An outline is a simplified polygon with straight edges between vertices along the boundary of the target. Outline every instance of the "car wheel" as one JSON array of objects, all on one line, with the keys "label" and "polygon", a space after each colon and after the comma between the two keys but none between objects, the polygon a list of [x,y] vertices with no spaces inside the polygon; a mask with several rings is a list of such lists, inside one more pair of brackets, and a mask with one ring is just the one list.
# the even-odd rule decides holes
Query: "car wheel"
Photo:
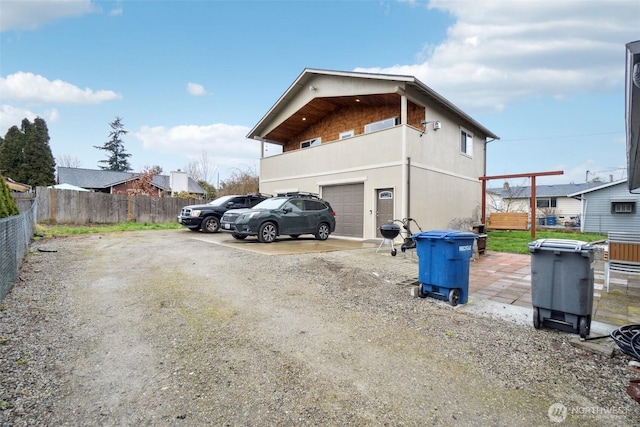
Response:
[{"label": "car wheel", "polygon": [[276,240],[277,232],[277,228],[275,224],[271,222],[266,222],[260,226],[258,234],[258,240],[262,243],[271,243]]},{"label": "car wheel", "polygon": [[328,224],[326,223],[322,223],[320,224],[319,224],[315,234],[315,238],[319,240],[325,240],[329,237],[330,233],[330,229]]},{"label": "car wheel", "polygon": [[236,234],[238,233],[233,233],[232,236],[235,239],[239,240],[243,240],[247,237],[246,235]]},{"label": "car wheel", "polygon": [[214,233],[218,232],[220,228],[220,224],[218,218],[217,218],[213,216],[208,216],[210,217],[207,217],[202,221],[201,228],[202,231],[208,233]]}]

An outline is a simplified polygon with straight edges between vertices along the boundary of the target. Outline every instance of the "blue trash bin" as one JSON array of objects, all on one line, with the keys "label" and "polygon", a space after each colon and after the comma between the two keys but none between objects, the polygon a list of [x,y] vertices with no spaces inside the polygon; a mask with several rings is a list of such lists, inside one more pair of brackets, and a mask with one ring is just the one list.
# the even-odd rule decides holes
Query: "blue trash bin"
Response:
[{"label": "blue trash bin", "polygon": [[428,296],[449,301],[450,305],[466,304],[468,297],[469,271],[470,260],[473,252],[473,241],[478,237],[476,233],[453,230],[434,230],[416,234],[412,236],[416,243],[416,249],[419,260],[419,275],[420,289],[419,296],[424,297]]}]

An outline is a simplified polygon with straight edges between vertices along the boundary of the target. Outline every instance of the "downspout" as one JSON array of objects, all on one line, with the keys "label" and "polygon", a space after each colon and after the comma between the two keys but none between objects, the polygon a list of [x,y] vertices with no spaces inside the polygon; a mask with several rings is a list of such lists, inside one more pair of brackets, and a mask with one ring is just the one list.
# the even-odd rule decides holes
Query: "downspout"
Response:
[{"label": "downspout", "polygon": [[403,218],[411,217],[411,209],[410,211],[411,205],[410,195],[411,193],[411,158],[407,156],[406,160],[407,166],[407,180],[406,184],[407,190],[407,194],[409,195],[406,200],[406,215],[403,216]]},{"label": "downspout", "polygon": [[407,155],[407,98],[404,89],[397,87],[396,91],[401,97],[401,121],[402,131],[401,140],[401,157],[402,161],[401,172],[401,200],[405,202],[400,206],[401,212],[401,218],[406,218],[408,215],[410,205],[409,196],[409,167],[410,161]]}]

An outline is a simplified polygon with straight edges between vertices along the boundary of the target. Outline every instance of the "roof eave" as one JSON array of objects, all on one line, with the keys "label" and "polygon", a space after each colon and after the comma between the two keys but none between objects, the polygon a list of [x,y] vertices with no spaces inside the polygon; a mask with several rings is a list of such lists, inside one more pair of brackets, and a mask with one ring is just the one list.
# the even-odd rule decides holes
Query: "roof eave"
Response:
[{"label": "roof eave", "polygon": [[250,131],[246,136],[250,139],[263,140],[261,133],[264,126],[275,113],[280,110],[285,101],[293,98],[298,91],[305,87],[308,81],[315,75],[324,75],[350,77],[365,78],[381,80],[399,81],[415,86],[420,90],[440,103],[444,108],[448,109],[478,129],[488,137],[495,141],[501,139],[488,129],[429,87],[413,76],[384,74],[361,72],[334,71],[326,70],[305,68],[298,77],[260,120]]}]

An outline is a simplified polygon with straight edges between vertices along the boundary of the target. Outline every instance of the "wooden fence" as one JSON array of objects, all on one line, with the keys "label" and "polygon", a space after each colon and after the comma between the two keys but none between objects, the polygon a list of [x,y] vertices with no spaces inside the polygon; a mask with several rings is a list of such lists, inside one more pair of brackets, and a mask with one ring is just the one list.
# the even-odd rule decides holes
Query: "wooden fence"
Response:
[{"label": "wooden fence", "polygon": [[523,213],[514,212],[504,213],[497,213],[493,212],[490,216],[486,225],[487,229],[498,230],[529,230],[529,213]]},{"label": "wooden fence", "polygon": [[36,191],[37,207],[37,222],[46,222],[64,224],[76,224],[81,225],[94,223],[99,224],[105,224],[126,222],[157,223],[175,222],[182,207],[188,205],[206,203],[202,200],[190,199],[126,195],[54,189],[45,187],[37,187]]}]

